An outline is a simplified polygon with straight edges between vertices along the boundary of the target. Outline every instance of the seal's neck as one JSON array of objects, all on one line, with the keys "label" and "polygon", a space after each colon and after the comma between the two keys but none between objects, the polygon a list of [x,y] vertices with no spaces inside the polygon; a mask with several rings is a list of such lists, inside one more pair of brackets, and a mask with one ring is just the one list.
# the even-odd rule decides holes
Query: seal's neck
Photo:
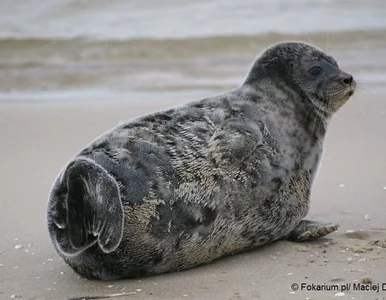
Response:
[{"label": "seal's neck", "polygon": [[[331,118],[331,114],[322,107],[317,106],[317,100],[313,101],[302,91],[295,86],[291,85],[279,78],[269,78],[265,77],[254,81],[253,84],[244,83],[242,87],[251,97],[248,98],[259,105],[265,105],[258,99],[264,99],[264,101],[269,100],[270,106],[274,105],[278,111],[285,113],[289,111],[295,111],[296,117],[301,122],[303,127],[311,134],[317,134],[316,129],[320,131],[318,135],[320,137],[320,133],[323,137]],[[270,95],[268,99],[266,97],[266,95]]]},{"label": "seal's neck", "polygon": [[328,111],[322,106],[318,105],[318,102],[312,100],[314,99],[309,98],[310,106],[313,110],[316,116],[317,117],[319,118],[326,130],[331,118],[331,113]]}]

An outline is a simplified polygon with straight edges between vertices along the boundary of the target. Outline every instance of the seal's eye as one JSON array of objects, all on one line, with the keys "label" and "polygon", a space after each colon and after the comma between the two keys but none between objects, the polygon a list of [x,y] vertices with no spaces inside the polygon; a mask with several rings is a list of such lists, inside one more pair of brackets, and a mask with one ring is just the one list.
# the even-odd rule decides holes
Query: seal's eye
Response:
[{"label": "seal's eye", "polygon": [[312,67],[309,71],[310,75],[314,76],[318,76],[322,74],[323,71],[321,67],[317,66]]}]

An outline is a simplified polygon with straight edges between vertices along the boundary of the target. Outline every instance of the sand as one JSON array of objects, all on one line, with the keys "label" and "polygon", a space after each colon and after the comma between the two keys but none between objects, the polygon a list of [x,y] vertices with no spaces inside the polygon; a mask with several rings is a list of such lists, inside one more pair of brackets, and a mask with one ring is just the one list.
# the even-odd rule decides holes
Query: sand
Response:
[{"label": "sand", "polygon": [[291,290],[291,284],[335,284],[339,286],[363,281],[375,284],[386,282],[386,146],[386,94],[358,94],[337,114],[330,126],[322,166],[313,189],[309,219],[335,221],[341,224],[339,231],[315,242],[299,244],[284,241],[280,241],[252,251],[222,259],[207,265],[182,272],[146,278],[113,282],[90,281],[79,277],[56,254],[48,237],[45,217],[48,194],[54,178],[66,162],[87,143],[122,120],[173,105],[179,102],[148,101],[104,103],[62,104],[0,104],[1,167],[0,250],[0,299],[67,299],[78,296],[99,296],[121,293],[133,293],[120,299],[257,299],[386,299],[386,291],[353,291],[353,285],[346,291],[323,291]]}]

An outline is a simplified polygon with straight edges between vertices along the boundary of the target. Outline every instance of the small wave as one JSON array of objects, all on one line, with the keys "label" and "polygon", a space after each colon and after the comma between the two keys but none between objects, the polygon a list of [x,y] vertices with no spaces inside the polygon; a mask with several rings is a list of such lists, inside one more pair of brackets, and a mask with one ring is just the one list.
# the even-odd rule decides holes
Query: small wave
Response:
[{"label": "small wave", "polygon": [[357,43],[386,43],[386,30],[376,30],[374,31],[353,31],[322,33],[298,34],[283,34],[275,33],[259,35],[218,36],[182,39],[142,39],[120,40],[100,40],[80,37],[72,39],[29,39],[6,38],[0,39],[0,68],[30,68],[47,65],[63,65],[72,62],[85,62],[104,63],[108,61],[112,63],[124,60],[167,59],[185,58],[227,55],[245,53],[254,53],[271,44],[284,40],[300,40],[314,44],[327,51],[329,44],[339,47]]},{"label": "small wave", "polygon": [[[300,40],[314,44],[326,51],[332,50],[337,57],[340,64],[359,77],[363,74],[365,82],[370,77],[365,74],[375,74],[380,86],[385,79],[378,74],[385,74],[386,64],[383,55],[386,45],[386,30],[368,31],[363,30],[338,32],[303,34],[283,34],[275,33],[259,35],[235,35],[180,39],[154,39],[106,40],[85,38],[61,39],[26,39],[6,38],[0,39],[0,92],[3,100],[10,94],[22,98],[30,93],[38,95],[59,95],[64,91],[79,92],[82,97],[87,97],[80,91],[107,91],[119,94],[151,93],[155,94],[176,92],[182,94],[187,91],[219,91],[237,86],[245,75],[251,62],[262,49],[274,43],[285,40]],[[370,81],[375,82],[374,77]]]}]

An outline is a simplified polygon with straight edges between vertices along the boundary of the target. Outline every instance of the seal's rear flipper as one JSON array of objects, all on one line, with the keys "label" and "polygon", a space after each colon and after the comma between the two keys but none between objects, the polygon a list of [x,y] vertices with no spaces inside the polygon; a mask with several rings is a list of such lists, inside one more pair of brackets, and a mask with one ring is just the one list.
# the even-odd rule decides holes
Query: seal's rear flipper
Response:
[{"label": "seal's rear flipper", "polygon": [[51,237],[57,245],[60,251],[67,255],[75,255],[83,251],[97,242],[104,253],[108,253],[114,251],[119,245],[122,239],[124,214],[118,185],[115,179],[110,175],[100,166],[91,160],[84,158],[78,158],[71,162],[65,170],[63,175],[57,179],[51,194],[50,205],[54,205],[54,209],[49,209],[49,214],[48,218]]},{"label": "seal's rear flipper", "polygon": [[339,226],[338,224],[326,223],[321,223],[313,221],[302,220],[295,228],[285,239],[296,242],[301,242],[314,240],[324,236],[333,232],[337,230]]}]

